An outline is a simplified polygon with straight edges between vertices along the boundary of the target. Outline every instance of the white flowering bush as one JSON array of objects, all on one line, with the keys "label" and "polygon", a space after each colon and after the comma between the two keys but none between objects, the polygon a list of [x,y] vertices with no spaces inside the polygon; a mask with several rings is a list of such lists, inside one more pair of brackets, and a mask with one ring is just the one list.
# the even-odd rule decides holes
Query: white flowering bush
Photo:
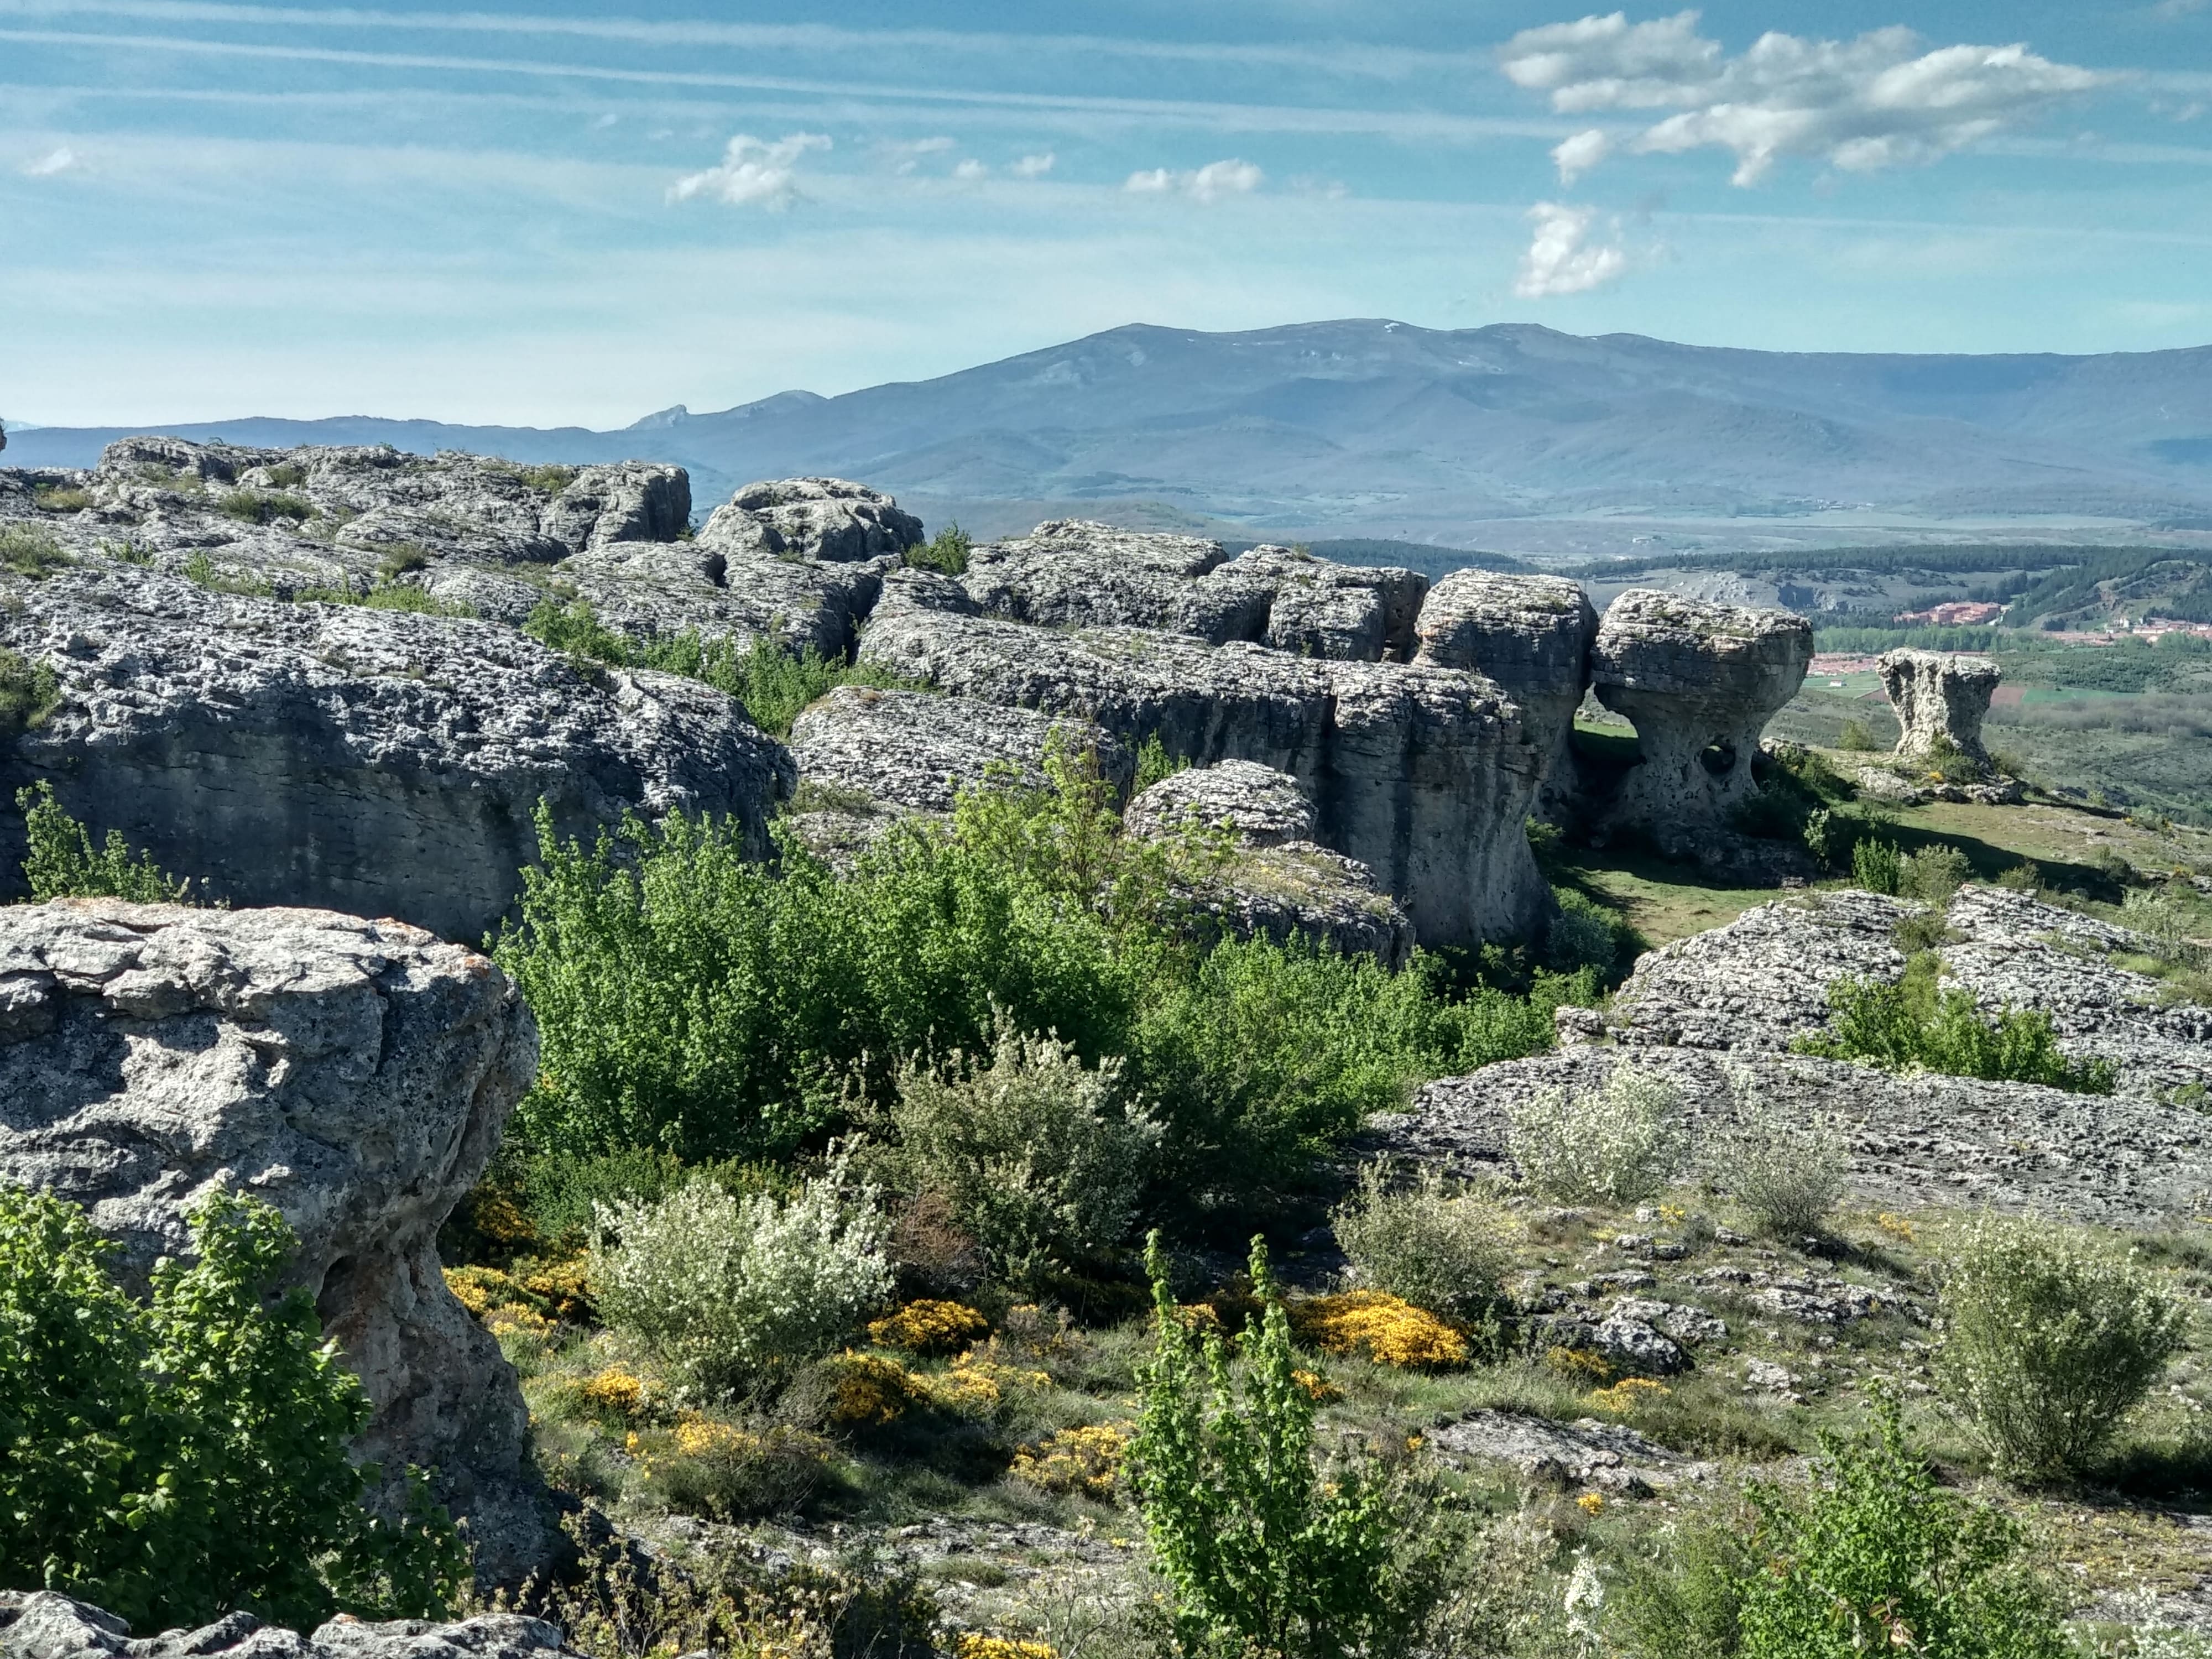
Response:
[{"label": "white flowering bush", "polygon": [[1548,1090],[1510,1106],[1509,1146],[1527,1184],[1540,1195],[1559,1203],[1621,1206],[1653,1197],[1683,1170],[1690,1155],[1688,1137],[1679,1112],[1679,1092],[1669,1080],[1626,1064],[1618,1066],[1600,1088],[1571,1095],[1563,1089]]},{"label": "white flowering bush", "polygon": [[1822,1233],[1845,1188],[1850,1148],[1842,1126],[1832,1115],[1818,1113],[1791,1115],[1775,1107],[1747,1071],[1731,1069],[1730,1084],[1738,1112],[1733,1131],[1717,1145],[1710,1170],[1717,1183],[1730,1193],[1758,1232],[1793,1243]]},{"label": "white flowering bush", "polygon": [[1143,1114],[1121,1103],[1121,1061],[1110,1059],[1088,1069],[1071,1047],[1051,1036],[1024,1035],[1000,1008],[992,1051],[986,1058],[954,1052],[941,1069],[911,1060],[899,1068],[892,1117],[899,1143],[887,1160],[909,1192],[941,1195],[957,1224],[985,1248],[995,1274],[1017,1285],[1035,1286],[1056,1270],[1070,1268],[1122,1241],[1134,1218],[1159,1131]]},{"label": "white flowering bush", "polygon": [[1438,1170],[1426,1170],[1411,1187],[1394,1188],[1382,1164],[1364,1165],[1354,1191],[1331,1216],[1333,1230],[1358,1286],[1384,1291],[1450,1320],[1476,1319],[1499,1298],[1501,1278],[1512,1267],[1516,1225],[1500,1206],[1449,1186]]},{"label": "white flowering bush", "polygon": [[841,1156],[787,1200],[766,1193],[735,1197],[715,1182],[700,1178],[651,1204],[599,1206],[589,1271],[598,1306],[609,1325],[638,1342],[664,1364],[686,1392],[704,1399],[725,1398],[771,1383],[794,1365],[831,1352],[888,1297],[892,1275],[883,1250],[885,1223],[875,1206],[875,1188],[852,1182],[847,1159]]},{"label": "white flowering bush", "polygon": [[1944,1262],[1936,1370],[1940,1391],[2002,1470],[2017,1477],[2044,1478],[2081,1471],[2107,1444],[2128,1412],[2140,1403],[2185,1339],[2186,1316],[2179,1302],[2155,1276],[2087,1230],[1985,1214],[1966,1229]]}]

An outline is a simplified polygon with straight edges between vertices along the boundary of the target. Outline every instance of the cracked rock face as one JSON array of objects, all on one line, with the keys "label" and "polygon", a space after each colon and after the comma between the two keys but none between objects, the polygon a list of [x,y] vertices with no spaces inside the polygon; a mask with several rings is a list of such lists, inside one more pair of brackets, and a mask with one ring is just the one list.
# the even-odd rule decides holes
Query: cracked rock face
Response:
[{"label": "cracked rock face", "polygon": [[1604,615],[1591,648],[1592,684],[1599,700],[1637,727],[1641,759],[1629,772],[1611,813],[1613,822],[1648,831],[1666,851],[1691,850],[1728,828],[1728,812],[1753,792],[1752,763],[1767,720],[1796,694],[1811,659],[1811,625],[1794,613],[1707,603],[1657,591],[1632,589],[1620,594]]},{"label": "cracked rock face", "polygon": [[925,693],[848,686],[836,689],[804,711],[793,723],[789,744],[801,782],[864,798],[871,804],[908,811],[949,813],[960,790],[981,786],[995,767],[1018,787],[1046,787],[1045,756],[1056,732],[1062,742],[1097,754],[1102,776],[1118,790],[1126,789],[1134,769],[1131,756],[1112,735],[1086,720]]},{"label": "cracked rock face", "polygon": [[1923,760],[1948,747],[1985,765],[1989,760],[1982,738],[1982,726],[2002,675],[1997,665],[1988,658],[1898,649],[1881,657],[1878,666],[1884,689],[1902,728],[1896,755]]},{"label": "cracked rock face", "polygon": [[[529,638],[486,622],[210,593],[193,584],[101,558],[40,580],[1,577],[0,643],[56,671],[61,702],[49,720],[15,741],[0,779],[7,793],[44,779],[68,811],[100,834],[113,828],[175,875],[205,878],[207,896],[241,904],[310,904],[367,915],[397,915],[449,937],[478,938],[507,911],[535,848],[532,813],[544,797],[562,836],[589,839],[631,809],[652,817],[672,810],[735,814],[764,851],[766,818],[791,784],[788,757],[747,722],[737,703],[702,684],[659,673],[583,671]],[[0,814],[0,869],[19,871],[24,847],[21,817]]]},{"label": "cracked rock face", "polygon": [[1525,935],[1549,899],[1522,829],[1539,764],[1522,731],[1520,712],[1492,683],[1468,673],[1409,665],[1300,658],[1243,642],[1216,647],[1176,634],[1127,628],[1054,631],[933,608],[935,585],[891,580],[862,641],[862,659],[963,698],[1093,720],[1132,748],[1156,736],[1170,753],[1202,765],[1238,758],[1289,774],[1315,800],[1319,842],[1370,867],[1380,886],[1402,904],[1424,943],[1455,944]]},{"label": "cracked rock face", "polygon": [[366,1622],[345,1614],[326,1623],[310,1635],[265,1624],[252,1613],[240,1611],[198,1631],[173,1630],[143,1638],[131,1638],[127,1624],[105,1610],[56,1593],[0,1590],[0,1659],[540,1659],[567,1654],[559,1628],[544,1620],[510,1613],[484,1615],[448,1624],[424,1620]]},{"label": "cracked rock face", "polygon": [[1185,769],[1156,783],[1130,800],[1123,818],[1130,832],[1142,836],[1170,835],[1190,823],[1209,829],[1225,825],[1243,845],[1258,848],[1311,839],[1316,824],[1313,804],[1296,779],[1285,773],[1248,761],[1227,760],[1209,767]]},{"label": "cracked rock face", "polygon": [[803,477],[747,484],[712,515],[700,533],[702,540],[744,548],[756,548],[791,559],[843,564],[896,556],[924,540],[922,521],[898,507],[895,498],[860,484],[830,477]]},{"label": "cracked rock face", "polygon": [[1571,742],[1575,715],[1589,684],[1590,649],[1599,628],[1596,612],[1579,584],[1560,578],[1514,575],[1466,569],[1449,574],[1430,591],[1418,614],[1419,663],[1478,672],[1499,684],[1522,708],[1528,730],[1545,763],[1539,798],[1548,814],[1559,815],[1571,809],[1579,786]]},{"label": "cracked rock face", "polygon": [[434,1246],[439,1228],[489,1162],[505,1119],[535,1073],[537,1030],[514,988],[486,958],[409,926],[301,909],[217,910],[87,900],[0,908],[0,1182],[51,1192],[86,1207],[95,1226],[120,1243],[125,1278],[141,1285],[155,1257],[186,1254],[188,1211],[211,1190],[240,1188],[276,1206],[300,1237],[289,1283],[307,1287],[375,1408],[356,1449],[385,1468],[389,1498],[401,1492],[407,1463],[436,1467],[440,1501],[468,1517],[486,1582],[514,1582],[538,1563],[550,1540],[526,1455],[526,1413],[511,1367],[444,1285]]}]

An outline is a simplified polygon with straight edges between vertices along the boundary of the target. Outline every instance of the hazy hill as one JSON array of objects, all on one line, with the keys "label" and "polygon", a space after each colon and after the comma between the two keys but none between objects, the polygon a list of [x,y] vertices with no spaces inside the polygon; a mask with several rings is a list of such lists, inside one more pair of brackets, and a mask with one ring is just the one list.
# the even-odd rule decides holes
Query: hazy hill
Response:
[{"label": "hazy hill", "polygon": [[[620,432],[468,428],[426,422],[240,420],[174,430],[264,443],[392,441],[410,448],[477,447],[530,459],[662,459],[693,467],[702,502],[750,478],[827,471],[893,489],[935,520],[955,514],[987,534],[1064,511],[1238,534],[1370,537],[1552,550],[1626,547],[1637,526],[1735,526],[1738,542],[1797,525],[1824,539],[1913,523],[1992,519],[2024,531],[2092,520],[2137,527],[2204,519],[2212,507],[2212,349],[2076,357],[1782,354],[1680,345],[1633,336],[1573,337],[1522,324],[1444,332],[1379,320],[1344,320],[1225,335],[1135,325],[927,381],[878,386],[831,398],[796,392],[717,413],[662,410]],[[85,465],[115,432],[42,428],[10,443],[11,465]]]}]

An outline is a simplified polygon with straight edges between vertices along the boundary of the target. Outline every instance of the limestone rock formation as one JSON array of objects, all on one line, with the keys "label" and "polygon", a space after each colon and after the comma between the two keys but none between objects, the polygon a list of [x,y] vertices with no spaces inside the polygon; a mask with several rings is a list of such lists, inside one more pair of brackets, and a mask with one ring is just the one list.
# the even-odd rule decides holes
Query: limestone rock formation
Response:
[{"label": "limestone rock formation", "polygon": [[1901,757],[1923,760],[1947,750],[1986,766],[1989,757],[1982,740],[1982,726],[2002,674],[1996,664],[1988,658],[1911,650],[1894,650],[1881,657],[1878,666],[1884,688],[1902,730],[1895,752]]},{"label": "limestone rock formation", "polygon": [[127,1624],[103,1609],[53,1592],[0,1590],[0,1659],[572,1659],[557,1627],[544,1620],[512,1613],[487,1614],[447,1624],[422,1620],[368,1622],[342,1614],[307,1635],[266,1624],[252,1613],[239,1611],[198,1631],[173,1630],[143,1638],[131,1638]]},{"label": "limestone rock formation", "polygon": [[51,1192],[86,1206],[94,1224],[123,1244],[122,1270],[140,1281],[157,1256],[186,1253],[186,1212],[206,1193],[227,1187],[255,1194],[279,1209],[301,1238],[289,1277],[313,1293],[324,1324],[365,1385],[375,1414],[356,1445],[397,1488],[407,1463],[437,1467],[436,1494],[470,1522],[482,1576],[513,1583],[538,1563],[550,1541],[525,1449],[526,1414],[512,1369],[444,1285],[434,1246],[440,1224],[481,1174],[537,1064],[537,1030],[511,983],[485,958],[406,925],[301,909],[225,910],[69,900],[0,908],[0,1182]]},{"label": "limestone rock formation", "polygon": [[1127,749],[1111,735],[1087,720],[924,693],[847,686],[834,690],[802,713],[793,725],[789,743],[799,780],[818,799],[841,793],[869,805],[910,811],[949,813],[959,789],[981,785],[996,767],[1017,787],[1038,789],[1048,783],[1042,763],[1054,734],[1075,750],[1096,753],[1102,776],[1118,790],[1127,790],[1134,764]]},{"label": "limestone rock formation", "polygon": [[1373,869],[1379,884],[1404,906],[1424,942],[1446,945],[1525,935],[1549,904],[1522,828],[1539,768],[1516,708],[1491,682],[1463,672],[1401,665],[1306,659],[1243,642],[1218,647],[1172,633],[1121,628],[1061,632],[965,615],[908,597],[933,586],[892,578],[862,642],[862,659],[961,697],[1091,719],[1133,747],[1156,736],[1170,753],[1206,766],[1227,758],[1255,761],[1292,775],[1315,799],[1320,842]]},{"label": "limestone rock formation", "polygon": [[1571,809],[1578,785],[1572,744],[1574,720],[1589,680],[1589,652],[1598,629],[1597,614],[1580,585],[1560,578],[1504,574],[1465,568],[1448,574],[1430,591],[1418,614],[1419,663],[1480,672],[1500,684],[1523,709],[1524,723],[1545,763],[1540,799],[1548,813],[1562,816]]},{"label": "limestone rock formation", "polygon": [[[0,791],[45,779],[70,813],[100,831],[113,828],[174,873],[206,879],[208,896],[241,904],[301,903],[411,921],[449,937],[478,938],[506,912],[535,847],[532,815],[543,797],[562,835],[589,838],[629,811],[734,813],[765,849],[766,818],[793,782],[787,758],[720,691],[676,676],[582,669],[526,636],[485,622],[222,594],[97,556],[41,580],[0,575],[0,643],[53,671],[58,700],[49,718],[19,737],[0,769]],[[0,813],[0,867],[13,876],[24,853],[21,817]]]},{"label": "limestone rock formation", "polygon": [[923,539],[921,520],[899,509],[894,498],[866,487],[834,477],[806,477],[750,483],[738,491],[728,503],[716,510],[701,532],[701,539],[736,548],[760,548],[772,554],[795,559],[846,563],[898,556]]},{"label": "limestone rock formation", "polygon": [[1252,762],[1231,759],[1207,767],[1182,769],[1156,783],[1130,800],[1123,817],[1130,832],[1142,836],[1172,835],[1189,823],[1208,828],[1226,827],[1243,845],[1262,848],[1311,838],[1316,827],[1314,805],[1296,780],[1286,774]]},{"label": "limestone rock formation", "polygon": [[1426,578],[1407,568],[1346,566],[1283,547],[1266,545],[1254,548],[1212,572],[1200,586],[1264,595],[1266,629],[1258,637],[1273,648],[1306,656],[1349,660],[1410,659],[1415,647],[1415,623],[1429,585]]},{"label": "limestone rock formation", "polygon": [[1632,589],[1620,594],[1606,611],[1591,648],[1592,683],[1600,702],[1635,724],[1641,759],[1629,773],[1611,811],[1613,822],[1650,832],[1665,850],[1693,855],[1728,830],[1728,811],[1753,792],[1752,764],[1765,721],[1797,692],[1810,661],[1813,641],[1809,623],[1790,612],[1706,603],[1656,591]]}]

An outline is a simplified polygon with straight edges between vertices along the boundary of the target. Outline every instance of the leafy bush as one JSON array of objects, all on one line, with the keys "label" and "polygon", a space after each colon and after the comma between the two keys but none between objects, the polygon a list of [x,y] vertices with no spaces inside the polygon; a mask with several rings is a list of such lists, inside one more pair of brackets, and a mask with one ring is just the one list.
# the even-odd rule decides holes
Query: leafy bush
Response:
[{"label": "leafy bush", "polygon": [[1188,757],[1170,755],[1156,732],[1147,735],[1139,749],[1131,793],[1139,793],[1169,777],[1190,768],[1191,763]]},{"label": "leafy bush", "polygon": [[94,503],[90,493],[83,489],[58,485],[40,485],[33,489],[33,500],[38,510],[59,514],[75,514],[88,507]]},{"label": "leafy bush", "polygon": [[832,1448],[821,1436],[783,1423],[744,1427],[687,1412],[669,1430],[647,1429],[635,1437],[635,1452],[651,1492],[672,1510],[720,1520],[738,1520],[795,1509],[812,1492],[823,1476]]},{"label": "leafy bush", "polygon": [[16,803],[25,816],[28,848],[23,867],[33,899],[107,896],[148,903],[189,903],[191,882],[167,876],[149,856],[135,859],[119,831],[111,829],[103,845],[96,848],[88,830],[59,805],[48,781],[19,790]]},{"label": "leafy bush", "polygon": [[2194,941],[2191,915],[2170,890],[2132,890],[2124,896],[2120,924],[2142,936],[2151,954],[2176,966],[2195,969],[2204,966],[2205,950]]},{"label": "leafy bush", "polygon": [[908,567],[929,569],[955,577],[965,574],[974,544],[955,522],[947,526],[928,542],[906,550],[903,557]]},{"label": "leafy bush", "polygon": [[1626,1205],[1654,1196],[1680,1172],[1689,1156],[1688,1139],[1677,1112],[1679,1092],[1667,1079],[1622,1062],[1599,1089],[1571,1096],[1564,1088],[1542,1091],[1510,1106],[1509,1143],[1513,1156],[1530,1188],[1558,1203]]},{"label": "leafy bush", "polygon": [[602,1231],[592,1240],[590,1275],[602,1315],[609,1325],[641,1343],[693,1395],[719,1400],[776,1382],[793,1366],[831,1351],[887,1297],[891,1284],[872,1188],[851,1184],[845,1159],[838,1158],[787,1202],[765,1193],[738,1199],[711,1181],[696,1180],[651,1206],[617,1204],[601,1211]]},{"label": "leafy bush", "polygon": [[1381,1463],[1365,1457],[1323,1472],[1313,1458],[1313,1398],[1297,1376],[1288,1317],[1273,1279],[1264,1244],[1254,1240],[1249,1273],[1261,1310],[1237,1342],[1242,1374],[1232,1376],[1229,1346],[1217,1331],[1194,1335],[1174,1302],[1157,1235],[1148,1251],[1156,1305],[1155,1346],[1141,1376],[1141,1410],[1127,1464],[1158,1565],[1174,1590],[1177,1630],[1185,1652],[1239,1651],[1257,1659],[1330,1659],[1350,1652],[1380,1652],[1414,1633],[1443,1593],[1437,1565],[1448,1528],[1419,1523]]},{"label": "leafy bush", "polygon": [[1854,884],[1868,891],[1893,896],[1899,892],[1904,861],[1895,843],[1867,836],[1856,840],[1851,848],[1851,863]]},{"label": "leafy bush", "polygon": [[267,467],[264,475],[271,488],[280,490],[291,490],[306,484],[308,474],[305,464],[287,462]]},{"label": "leafy bush", "polygon": [[1882,1401],[1872,1435],[1850,1443],[1826,1437],[1809,1487],[1800,1498],[1761,1482],[1747,1489],[1758,1519],[1749,1535],[1707,1533],[1675,1551],[1674,1571],[1620,1598],[1616,1617],[1632,1652],[1655,1659],[1857,1659],[1881,1650],[1990,1659],[2064,1659],[2072,1653],[2057,1595],[2029,1567],[2019,1525],[1994,1507],[1963,1501],[1941,1488],[1905,1435],[1894,1402]]},{"label": "leafy bush", "polygon": [[1846,1185],[1850,1147],[1838,1125],[1823,1116],[1793,1116],[1772,1106],[1749,1073],[1738,1072],[1730,1079],[1737,1108],[1737,1122],[1715,1160],[1716,1170],[1759,1233],[1792,1243],[1821,1234]]},{"label": "leafy bush", "polygon": [[9,738],[41,726],[60,704],[59,679],[50,664],[43,660],[31,663],[14,651],[0,646],[0,738]]},{"label": "leafy bush", "polygon": [[1570,973],[1589,967],[1602,980],[1610,976],[1622,951],[1624,927],[1617,913],[1601,906],[1575,889],[1553,885],[1552,892],[1559,909],[1544,938],[1545,964],[1557,972]]},{"label": "leafy bush", "polygon": [[0,565],[14,574],[40,580],[72,562],[50,532],[35,526],[0,526]]},{"label": "leafy bush", "polygon": [[2155,1277],[2080,1229],[1984,1214],[1970,1225],[1944,1265],[1937,1372],[1942,1392],[2002,1470],[2033,1479],[2081,1472],[2107,1443],[2125,1414],[2141,1402],[2170,1358],[2185,1344],[2186,1313]]},{"label": "leafy bush", "polygon": [[885,1159],[904,1192],[943,1194],[956,1223],[985,1248],[995,1273],[1008,1284],[1033,1290],[1100,1255],[1123,1240],[1136,1214],[1159,1128],[1122,1098],[1121,1060],[1109,1059],[1087,1069],[1072,1048],[1054,1038],[1022,1034],[1000,1007],[988,1059],[954,1050],[941,1066],[911,1059],[898,1069],[890,1116],[898,1140]]},{"label": "leafy bush", "polygon": [[1468,1358],[1468,1346],[1462,1334],[1430,1312],[1400,1297],[1377,1291],[1355,1291],[1302,1300],[1289,1311],[1293,1328],[1300,1337],[1332,1355],[1363,1357],[1373,1364],[1409,1370],[1443,1370],[1462,1365]]},{"label": "leafy bush", "polygon": [[1494,1306],[1501,1293],[1500,1280],[1512,1266],[1516,1224],[1508,1212],[1476,1196],[1452,1189],[1437,1170],[1423,1170],[1411,1188],[1394,1186],[1383,1165],[1372,1162],[1362,1168],[1353,1193],[1331,1216],[1333,1230],[1359,1286],[1381,1291],[1455,1322],[1471,1322]]},{"label": "leafy bush", "polygon": [[1900,860],[1895,892],[1900,896],[1936,904],[1946,903],[1974,875],[1970,863],[1959,848],[1941,842],[1917,851]]},{"label": "leafy bush", "polygon": [[923,1298],[905,1303],[891,1314],[871,1322],[866,1328],[869,1340],[878,1345],[920,1354],[954,1352],[963,1349],[988,1334],[990,1323],[980,1311],[957,1302]]},{"label": "leafy bush", "polygon": [[270,582],[258,576],[226,574],[220,571],[205,551],[197,551],[187,559],[182,573],[187,580],[210,592],[251,597],[269,598],[274,592]]},{"label": "leafy bush", "polygon": [[1879,746],[1869,729],[1863,721],[1850,720],[1844,722],[1837,747],[1847,752],[1864,753],[1875,751]]},{"label": "leafy bush", "polygon": [[266,525],[278,519],[306,520],[315,515],[317,510],[313,502],[303,498],[280,493],[241,489],[225,494],[217,502],[217,509],[227,517],[257,525]]},{"label": "leafy bush", "polygon": [[341,1607],[374,1616],[434,1615],[451,1605],[467,1565],[452,1526],[413,1484],[410,1512],[398,1521],[372,1516],[360,1501],[379,1473],[349,1462],[346,1446],[370,1414],[360,1386],[322,1340],[307,1291],[266,1299],[295,1243],[276,1211],[250,1197],[216,1194],[191,1218],[196,1261],[157,1264],[148,1304],[134,1303],[106,1275],[113,1249],[72,1204],[0,1187],[0,1583],[59,1589],[153,1627],[201,1625],[239,1607],[307,1628]]},{"label": "leafy bush", "polygon": [[1984,1018],[1972,994],[1965,989],[1942,990],[1937,980],[1941,961],[1931,951],[1912,960],[1902,979],[1893,983],[1844,975],[1829,988],[1832,1030],[1795,1040],[1792,1050],[1830,1059],[1870,1061],[1891,1069],[1923,1068],[1951,1075],[2035,1083],[2079,1093],[2110,1094],[2116,1085],[2115,1069],[2106,1059],[2069,1060],[2059,1048],[2050,1014],[2042,1011],[2002,1008],[1994,1018]]}]

